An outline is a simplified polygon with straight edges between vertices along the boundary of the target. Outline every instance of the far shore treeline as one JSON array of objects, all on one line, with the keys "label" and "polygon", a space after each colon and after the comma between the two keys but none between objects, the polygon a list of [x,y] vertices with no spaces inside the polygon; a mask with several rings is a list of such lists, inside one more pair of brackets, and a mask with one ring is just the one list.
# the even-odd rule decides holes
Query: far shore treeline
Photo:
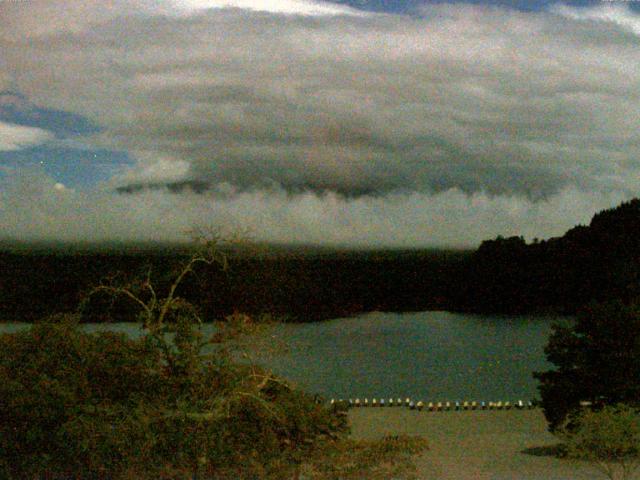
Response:
[{"label": "far shore treeline", "polygon": [[[514,314],[539,313],[572,314],[589,302],[620,299],[626,302],[640,295],[640,200],[634,199],[615,208],[597,213],[588,226],[577,226],[561,237],[528,243],[520,236],[484,241],[476,251],[420,250],[381,250],[357,251],[305,248],[280,248],[235,249],[229,252],[231,262],[227,272],[212,268],[186,281],[180,294],[200,306],[203,319],[215,319],[236,311],[252,314],[266,313],[293,321],[312,321],[351,315],[373,310],[398,312],[441,309],[455,311]],[[133,277],[151,273],[158,283],[170,278],[177,259],[188,258],[189,250],[183,246],[133,245],[107,246],[39,245],[7,241],[0,249],[0,321],[34,321],[54,313],[74,311],[86,292],[100,281],[118,275]],[[84,321],[135,321],[136,310],[124,300],[106,305],[98,299],[84,310]]]}]

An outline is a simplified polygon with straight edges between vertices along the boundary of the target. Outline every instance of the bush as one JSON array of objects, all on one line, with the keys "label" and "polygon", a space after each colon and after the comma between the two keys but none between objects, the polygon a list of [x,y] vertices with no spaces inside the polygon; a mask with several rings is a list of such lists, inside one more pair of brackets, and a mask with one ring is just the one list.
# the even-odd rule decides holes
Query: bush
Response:
[{"label": "bush", "polygon": [[560,431],[560,435],[565,440],[566,453],[569,457],[587,461],[611,480],[619,479],[631,479],[640,465],[640,416],[637,410],[622,404],[614,406],[606,406],[600,410],[585,409],[575,414],[571,420]]},{"label": "bush", "polygon": [[[420,451],[419,442],[395,440],[378,443],[340,443],[348,429],[345,412],[339,407],[325,408],[311,396],[291,388],[286,382],[252,364],[234,362],[234,352],[243,345],[242,339],[261,329],[246,315],[234,314],[218,324],[217,334],[204,341],[198,309],[179,296],[180,284],[199,264],[227,266],[214,241],[205,243],[204,247],[176,272],[174,281],[161,289],[153,284],[150,270],[145,278],[125,284],[103,283],[91,290],[80,307],[90,306],[93,297],[123,299],[136,308],[145,333],[136,340],[117,333],[85,333],[79,326],[80,315],[51,318],[21,333],[0,335],[0,474],[9,480],[38,479],[54,480],[213,479],[262,479],[299,478],[303,464],[316,463],[315,478],[341,478],[349,469],[353,458],[340,456],[341,448],[356,452],[357,471],[367,478],[381,478],[378,472],[398,473],[410,465],[410,457]],[[377,462],[393,465],[392,470],[378,470]],[[212,346],[212,354],[204,355],[204,346]],[[396,453],[401,455],[397,463],[392,459]],[[328,460],[334,467],[326,469]]]},{"label": "bush", "polygon": [[89,334],[82,331],[72,317],[61,322],[36,324],[28,331],[0,336],[0,465],[4,464],[9,479],[37,478],[60,479],[190,478],[196,473],[223,478],[267,478],[291,470],[319,440],[345,431],[345,424],[340,416],[317,404],[311,396],[294,390],[280,380],[248,366],[203,361],[186,375],[169,368],[161,350],[146,336],[136,340],[114,333]]}]

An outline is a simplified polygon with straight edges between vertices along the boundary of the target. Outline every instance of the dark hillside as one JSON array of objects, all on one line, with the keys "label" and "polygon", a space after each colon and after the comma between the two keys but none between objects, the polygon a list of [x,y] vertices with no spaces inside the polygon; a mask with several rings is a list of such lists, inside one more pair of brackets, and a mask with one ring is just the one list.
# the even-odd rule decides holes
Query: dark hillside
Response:
[{"label": "dark hillside", "polygon": [[[200,306],[205,318],[214,319],[237,310],[249,313],[269,313],[290,318],[295,321],[310,321],[354,314],[370,310],[411,311],[445,308],[449,290],[455,286],[456,270],[468,252],[424,251],[345,251],[313,250],[291,251],[282,250],[262,255],[236,255],[231,262],[229,271],[225,273],[212,269],[185,283],[180,294]],[[184,248],[120,250],[92,250],[74,251],[67,249],[53,251],[39,248],[35,251],[7,251],[0,253],[0,321],[33,321],[50,314],[75,309],[85,292],[101,279],[120,272],[129,278],[143,275],[150,267],[162,286],[162,279],[170,276],[171,268],[188,254]],[[91,311],[110,311],[116,321],[135,320],[130,305],[124,302],[113,305],[96,305]],[[102,314],[87,320],[102,321],[108,319]]]},{"label": "dark hillside", "polygon": [[[486,313],[507,313],[516,314],[538,312],[573,313],[586,303],[617,298],[628,301],[640,295],[640,200],[636,199],[596,214],[588,226],[576,226],[561,237],[527,243],[520,237],[502,238],[484,241],[475,252],[419,250],[393,251],[351,251],[309,247],[260,249],[261,253],[234,252],[230,270],[225,274],[213,269],[184,284],[181,294],[202,308],[205,318],[214,319],[237,310],[249,313],[269,313],[296,321],[311,321],[355,314],[375,310],[400,312],[439,309]],[[168,278],[175,263],[190,255],[185,245],[163,246],[151,245],[72,248],[68,246],[42,245],[33,247],[9,245],[0,252],[0,321],[31,321],[56,312],[73,310],[87,289],[106,276],[121,272],[131,277],[144,274],[151,265],[155,279]],[[114,320],[134,320],[130,306],[125,303],[108,306]],[[108,319],[102,315],[87,320],[100,321]],[[101,305],[95,311],[104,311],[107,306]]]},{"label": "dark hillside", "polygon": [[593,301],[600,301],[616,298],[628,301],[640,294],[640,200],[634,199],[619,206],[596,214],[588,226],[576,226],[561,237],[528,244],[520,237],[502,238],[483,242],[477,251],[470,257],[463,270],[463,287],[449,299],[457,307],[463,310],[485,312],[520,313],[535,311],[555,311],[565,313],[573,313],[581,306]]}]

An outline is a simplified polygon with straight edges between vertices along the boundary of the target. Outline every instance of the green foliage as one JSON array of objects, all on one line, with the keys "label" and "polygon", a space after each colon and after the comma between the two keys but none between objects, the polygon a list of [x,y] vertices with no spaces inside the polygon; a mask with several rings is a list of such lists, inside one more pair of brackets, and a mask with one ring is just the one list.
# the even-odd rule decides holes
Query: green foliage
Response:
[{"label": "green foliage", "polygon": [[[293,390],[284,382],[254,367],[202,361],[179,370],[168,363],[163,351],[148,334],[136,341],[115,333],[88,334],[79,329],[72,317],[61,322],[36,324],[29,331],[0,336],[0,465],[5,464],[8,479],[40,478],[47,471],[47,478],[190,478],[195,472],[213,478],[267,478],[294,468],[321,439],[338,435],[346,428],[340,416],[317,404],[311,396]],[[190,337],[183,331],[173,347],[179,352],[181,343]]]},{"label": "green foliage", "polygon": [[180,296],[181,286],[200,264],[227,266],[215,243],[207,243],[169,279],[156,286],[149,269],[145,277],[124,282],[109,280],[92,289],[80,306],[86,308],[96,296],[100,305],[126,300],[127,308],[141,322],[144,334],[136,340],[116,333],[87,333],[79,327],[81,315],[65,315],[49,318],[25,331],[0,336],[0,478],[12,480],[33,479],[61,480],[206,479],[272,479],[299,478],[301,471],[313,462],[313,478],[397,478],[399,474],[410,473],[410,456],[423,450],[421,441],[396,437],[376,443],[350,442],[342,437],[348,430],[346,413],[340,406],[324,407],[312,396],[292,389],[287,383],[248,361],[246,338],[254,337],[271,319],[265,318],[259,322],[238,312],[217,323],[216,334],[204,340],[198,308]]},{"label": "green foliage", "polygon": [[533,374],[540,382],[539,388],[542,399],[542,405],[551,430],[557,429],[566,419],[568,415],[579,407],[581,400],[595,404],[610,405],[621,403],[636,405],[640,402],[640,308],[636,305],[627,305],[617,301],[602,304],[592,305],[581,312],[572,326],[555,326],[545,351],[548,360],[557,367],[553,370]]},{"label": "green foliage", "polygon": [[[287,478],[323,438],[334,438],[347,430],[343,415],[318,404],[313,397],[288,387],[287,383],[249,363],[235,363],[233,355],[242,338],[259,330],[249,316],[233,315],[220,325],[214,338],[204,340],[198,309],[179,295],[181,284],[200,264],[226,266],[226,258],[218,253],[216,242],[209,242],[176,272],[173,279],[161,288],[153,283],[150,269],[142,280],[103,283],[90,291],[82,305],[87,305],[94,295],[124,298],[138,310],[144,333],[138,340],[114,333],[89,334],[79,329],[78,316],[58,316],[34,325],[30,330],[0,336],[0,470],[4,477],[15,480],[28,478],[67,479],[137,479],[246,478]],[[204,355],[202,348],[212,343],[212,354]]]},{"label": "green foliage", "polygon": [[584,460],[590,463],[611,480],[620,479],[631,479],[640,465],[640,416],[637,410],[623,404],[612,406],[606,406],[600,410],[585,409],[575,414],[573,418],[559,432],[565,443],[567,455],[572,458]]},{"label": "green foliage", "polygon": [[[112,449],[109,444],[118,441],[117,432],[127,428],[141,406],[150,401],[150,393],[163,388],[157,353],[147,349],[143,342],[133,342],[120,335],[110,333],[87,335],[79,332],[71,317],[60,323],[38,323],[28,331],[0,336],[0,455],[8,464],[14,478],[28,478],[45,469],[62,474],[68,470],[88,473],[97,456],[108,453],[111,458],[104,458],[99,462],[106,465],[120,463],[123,459],[119,449]],[[91,442],[108,433],[108,443],[101,442],[102,453],[91,447]],[[90,435],[79,435],[89,422],[94,432]],[[112,418],[120,419],[117,423],[110,423]]]}]

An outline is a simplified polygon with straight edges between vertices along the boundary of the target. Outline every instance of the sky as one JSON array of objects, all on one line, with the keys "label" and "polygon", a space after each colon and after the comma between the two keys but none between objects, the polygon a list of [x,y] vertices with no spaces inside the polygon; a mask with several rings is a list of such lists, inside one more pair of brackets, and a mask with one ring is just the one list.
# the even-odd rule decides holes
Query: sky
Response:
[{"label": "sky", "polygon": [[640,3],[624,1],[477,0],[461,1],[384,0],[0,0],[0,239],[75,241],[181,241],[194,229],[241,231],[258,241],[357,247],[471,247],[498,235],[541,239],[560,235],[577,223],[587,224],[594,213],[636,196],[640,185]]}]

